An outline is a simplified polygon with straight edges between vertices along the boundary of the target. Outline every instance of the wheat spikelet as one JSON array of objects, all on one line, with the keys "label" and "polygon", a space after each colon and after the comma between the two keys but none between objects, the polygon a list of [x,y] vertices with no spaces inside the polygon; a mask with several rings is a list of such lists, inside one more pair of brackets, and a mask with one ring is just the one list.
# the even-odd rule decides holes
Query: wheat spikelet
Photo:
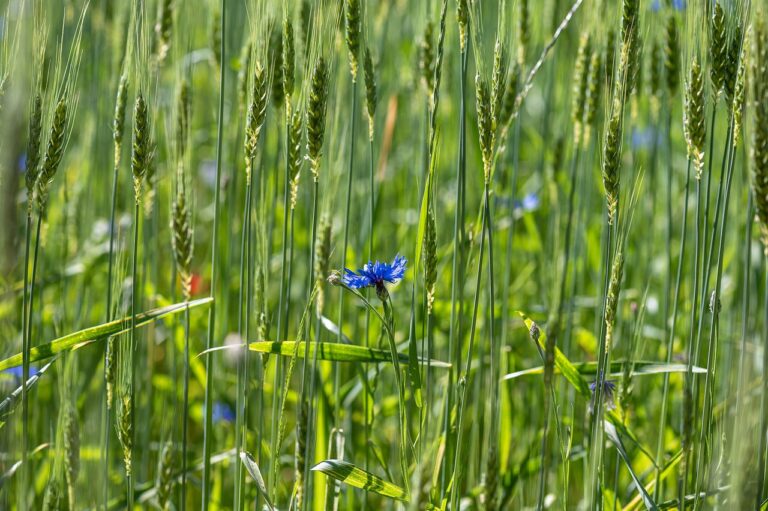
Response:
[{"label": "wheat spikelet", "polygon": [[639,17],[639,0],[623,0],[622,20],[621,31],[621,39],[622,43],[621,54],[623,65],[620,66],[620,72],[625,74],[625,78],[626,82],[624,92],[627,96],[633,90],[639,65],[639,31],[638,27]]},{"label": "wheat spikelet", "polygon": [[332,237],[332,224],[327,214],[321,216],[318,229],[319,235],[316,241],[315,250],[315,267],[314,271],[318,285],[317,302],[317,313],[321,315],[324,307],[324,294],[322,284],[329,274],[330,270],[331,241]]},{"label": "wheat spikelet", "polygon": [[42,100],[41,96],[38,92],[34,98],[31,107],[28,134],[25,176],[25,180],[27,192],[27,199],[28,215],[30,215],[32,210],[33,200],[35,185],[39,172],[41,140],[42,134]]},{"label": "wheat spikelet", "polygon": [[182,79],[181,84],[179,88],[177,100],[176,125],[176,144],[177,158],[179,161],[183,160],[186,154],[187,145],[189,130],[189,121],[191,113],[191,105],[189,89],[189,84],[186,79]]},{"label": "wheat spikelet", "polygon": [[360,0],[345,0],[345,39],[347,44],[349,64],[353,82],[357,80],[358,69],[359,63],[358,59],[360,43],[361,23],[361,15]]},{"label": "wheat spikelet", "polygon": [[175,485],[174,474],[174,458],[173,445],[169,440],[164,444],[158,459],[157,475],[155,485],[158,505],[161,510],[166,511],[171,509],[171,498]]},{"label": "wheat spikelet", "polygon": [[306,402],[302,402],[299,407],[296,429],[295,458],[295,505],[294,509],[302,509],[304,493],[304,480],[303,476],[306,466],[306,460],[305,456],[306,450],[306,439],[308,427],[308,415]]},{"label": "wheat spikelet", "polygon": [[490,105],[491,127],[494,135],[501,124],[500,120],[502,115],[503,107],[503,102],[506,91],[506,81],[508,72],[507,65],[507,57],[505,48],[501,40],[497,38],[494,49],[494,57],[491,84],[491,100]]},{"label": "wheat spikelet", "polygon": [[173,10],[174,4],[173,0],[160,0],[158,21],[155,26],[155,30],[157,38],[157,59],[158,63],[162,63],[167,56],[171,43],[171,34],[173,22]]},{"label": "wheat spikelet", "polygon": [[614,257],[606,300],[605,318],[606,338],[605,347],[606,353],[610,352],[611,347],[613,343],[614,334],[620,289],[623,273],[624,257],[623,252],[620,248]]},{"label": "wheat spikelet", "polygon": [[426,227],[424,235],[423,248],[425,290],[427,294],[427,314],[432,314],[433,306],[435,298],[435,286],[437,278],[437,247],[436,222],[434,210],[431,206],[427,211]]},{"label": "wheat spikelet", "polygon": [[729,44],[724,74],[724,88],[725,96],[729,103],[733,102],[737,77],[739,72],[740,62],[743,52],[743,35],[742,28],[740,23],[735,23],[732,32]]},{"label": "wheat spikelet", "polygon": [[620,105],[614,104],[612,110],[611,117],[607,125],[603,147],[602,176],[606,200],[608,216],[608,224],[613,225],[617,213],[619,197],[621,147],[621,110]]},{"label": "wheat spikelet", "polygon": [[177,178],[176,195],[172,205],[171,219],[172,247],[178,273],[180,278],[184,300],[189,301],[191,297],[192,278],[191,267],[193,240],[193,231],[189,207],[187,202],[185,180],[183,169],[183,164],[180,163]]},{"label": "wheat spikelet", "polygon": [[133,411],[130,384],[121,382],[119,393],[120,394],[117,409],[116,427],[118,439],[122,447],[126,476],[130,477],[132,473],[132,456],[133,440],[132,436],[133,422]]},{"label": "wheat spikelet", "polygon": [[500,124],[505,127],[510,121],[514,111],[516,98],[519,91],[520,75],[520,67],[516,62],[512,67],[512,68],[506,81],[506,91],[502,102]]},{"label": "wheat spikelet", "polygon": [[469,17],[468,10],[467,0],[457,0],[456,13],[456,18],[459,29],[459,34],[460,48],[462,53],[465,51],[467,39],[467,30]]},{"label": "wheat spikelet", "polygon": [[491,109],[491,100],[487,82],[477,74],[475,82],[477,120],[478,131],[483,163],[484,180],[485,184],[490,182],[491,169],[493,154],[493,135]]},{"label": "wheat spikelet", "polygon": [[530,24],[529,5],[528,0],[520,0],[518,3],[518,14],[516,30],[517,36],[517,61],[520,66],[524,68],[527,52],[527,47],[530,41]]},{"label": "wheat spikelet", "polygon": [[589,76],[587,82],[587,95],[584,110],[584,121],[583,119],[584,133],[583,139],[585,145],[588,145],[591,137],[591,131],[597,115],[597,111],[602,91],[603,80],[602,75],[603,70],[601,59],[601,53],[597,50],[593,50],[590,60],[589,67]]},{"label": "wheat spikelet", "polygon": [[364,70],[364,75],[366,94],[366,111],[368,120],[369,136],[369,140],[373,141],[374,127],[374,120],[377,98],[377,90],[371,54],[367,46],[364,51],[364,60],[363,64]]},{"label": "wheat spikelet", "polygon": [[670,14],[666,21],[664,56],[664,64],[667,89],[670,97],[674,97],[677,91],[679,85],[680,63],[680,50],[678,36],[677,22],[674,14]]},{"label": "wheat spikelet", "polygon": [[117,362],[117,356],[118,358],[116,339],[111,336],[107,342],[107,354],[105,362],[106,368],[105,368],[107,384],[106,386],[107,402],[108,411],[112,409]]},{"label": "wheat spikelet", "polygon": [[329,70],[324,58],[320,57],[316,64],[312,75],[310,92],[306,116],[307,144],[307,156],[310,162],[310,167],[315,183],[319,180],[320,163],[322,154],[322,147],[324,138],[329,76]]},{"label": "wheat spikelet", "polygon": [[733,141],[734,147],[738,147],[741,140],[743,128],[743,115],[745,106],[746,90],[746,70],[748,66],[748,55],[746,50],[748,46],[745,39],[744,47],[734,86],[734,92],[732,105],[733,119]]},{"label": "wheat spikelet", "polygon": [[297,203],[299,182],[303,160],[301,152],[302,130],[302,117],[301,112],[296,111],[292,113],[289,129],[288,152],[288,161],[290,181],[290,206],[291,210],[295,209]]},{"label": "wheat spikelet", "polygon": [[43,511],[60,511],[68,509],[67,498],[62,488],[62,483],[60,479],[56,474],[52,474],[49,479],[45,492],[42,508]]},{"label": "wheat spikelet", "polygon": [[48,199],[48,193],[50,185],[58,169],[62,158],[65,141],[65,136],[67,120],[67,103],[63,97],[57,104],[54,114],[46,150],[41,169],[36,181],[37,199],[38,208],[41,212],[45,211]]},{"label": "wheat spikelet", "polygon": [[283,37],[282,32],[279,28],[275,28],[271,33],[268,48],[268,52],[272,90],[272,98],[273,104],[276,108],[280,108],[283,104],[285,100],[283,78]]},{"label": "wheat spikelet", "polygon": [[248,110],[245,132],[244,147],[244,152],[246,175],[246,183],[250,183],[252,176],[252,169],[260,136],[266,116],[267,98],[267,78],[263,68],[259,62],[255,63],[252,83],[251,98]]},{"label": "wheat spikelet", "polygon": [[64,459],[64,471],[68,494],[70,509],[75,509],[74,505],[75,501],[75,486],[80,468],[80,437],[77,414],[75,407],[68,399],[64,405],[63,429]]},{"label": "wheat spikelet", "polygon": [[134,196],[137,203],[141,201],[142,184],[151,165],[152,153],[150,140],[148,111],[147,106],[142,93],[140,91],[135,101],[134,112],[133,139],[131,165],[134,188]]},{"label": "wheat spikelet", "polygon": [[726,74],[728,45],[726,34],[725,13],[718,0],[714,5],[710,23],[710,76],[713,92],[717,98],[723,89],[724,82]]},{"label": "wheat spikelet", "polygon": [[704,147],[706,135],[705,117],[704,82],[698,59],[694,57],[686,84],[684,116],[684,130],[688,152],[688,158],[695,164],[696,178],[700,180],[704,165]]},{"label": "wheat spikelet", "polygon": [[434,88],[435,50],[433,41],[434,37],[434,25],[430,20],[426,25],[424,31],[419,47],[419,71],[422,87],[429,98]]},{"label": "wheat spikelet", "polygon": [[[290,100],[293,94],[295,83],[295,56],[294,33],[293,26],[290,20],[286,18],[283,23],[282,69],[282,80],[283,92],[286,99],[286,106],[290,109]],[[290,118],[290,111],[286,111],[286,117]]]},{"label": "wheat spikelet", "polygon": [[752,66],[752,81],[754,114],[752,142],[753,180],[752,184],[756,207],[756,211],[760,226],[766,256],[768,256],[768,35],[763,18],[761,16],[755,26],[752,52],[750,59]]},{"label": "wheat spikelet", "polygon": [[574,137],[575,145],[579,144],[581,137],[583,123],[585,115],[586,101],[590,76],[591,50],[590,35],[586,32],[581,35],[576,60],[574,65],[573,88],[571,115],[571,119],[574,125]]},{"label": "wheat spikelet", "polygon": [[125,115],[127,104],[128,81],[126,75],[122,74],[120,79],[116,96],[115,108],[113,117],[112,130],[115,156],[115,166],[119,165],[121,154],[121,149],[124,133]]}]

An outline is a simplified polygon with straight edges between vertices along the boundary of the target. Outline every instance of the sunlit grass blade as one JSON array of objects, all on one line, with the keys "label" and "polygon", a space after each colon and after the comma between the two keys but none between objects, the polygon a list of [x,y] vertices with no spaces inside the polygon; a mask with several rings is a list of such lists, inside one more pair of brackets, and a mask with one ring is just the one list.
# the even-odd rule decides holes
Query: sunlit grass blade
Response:
[{"label": "sunlit grass blade", "polygon": [[386,481],[347,462],[338,460],[325,460],[312,467],[311,471],[318,471],[323,473],[332,478],[354,487],[361,489],[367,492],[372,492],[387,497],[404,502],[408,502],[408,495],[404,489],[390,482]]},{"label": "sunlit grass blade", "polygon": [[[392,356],[390,351],[380,349],[326,342],[309,343],[309,357],[314,358],[317,349],[317,360],[322,360],[342,362],[392,362]],[[296,356],[304,359],[304,341],[299,342],[298,353],[295,349],[297,341],[285,341],[279,342],[269,341],[250,342],[249,349],[256,352],[276,354],[289,357]],[[433,359],[431,365],[437,368],[449,368],[451,364]],[[398,353],[398,363],[409,364],[410,358],[407,354]],[[420,358],[421,362],[425,364],[426,360]]]},{"label": "sunlit grass blade", "polygon": [[[676,373],[682,373],[687,371],[687,366],[684,364],[668,364],[661,362],[639,361],[632,361],[631,375],[636,376]],[[538,366],[536,367],[522,370],[510,373],[502,377],[502,381],[511,380],[530,375],[539,375],[544,373],[544,366]],[[571,363],[581,376],[592,376],[597,374],[597,362],[583,362],[581,363]],[[615,361],[610,362],[610,369],[607,373],[607,377],[621,377],[624,373],[625,366],[631,362]],[[706,369],[694,365],[693,373],[698,374],[702,374],[706,373]],[[560,370],[556,369],[555,374],[561,374]]]}]

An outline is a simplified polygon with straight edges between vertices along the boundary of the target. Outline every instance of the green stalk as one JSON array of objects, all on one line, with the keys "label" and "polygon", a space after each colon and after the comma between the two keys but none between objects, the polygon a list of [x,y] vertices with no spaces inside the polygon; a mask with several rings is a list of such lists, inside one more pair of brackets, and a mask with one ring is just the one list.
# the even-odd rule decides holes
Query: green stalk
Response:
[{"label": "green stalk", "polygon": [[465,369],[463,374],[458,381],[458,385],[461,395],[458,403],[458,419],[456,432],[455,453],[452,478],[453,484],[451,491],[451,509],[459,509],[458,505],[460,493],[461,472],[460,463],[464,463],[468,460],[461,460],[464,412],[466,401],[466,390],[469,385],[472,356],[474,344],[480,291],[481,287],[483,259],[485,247],[486,225],[487,220],[484,207],[482,217],[480,248],[478,263],[477,279],[473,302],[473,310],[469,335],[469,343]]},{"label": "green stalk", "polygon": [[190,352],[189,348],[190,326],[190,310],[187,304],[184,319],[184,347],[183,402],[182,435],[182,461],[180,510],[185,511],[186,507],[187,458],[188,440],[189,390],[189,358]]},{"label": "green stalk", "polygon": [[[113,178],[111,196],[110,219],[110,234],[108,256],[107,294],[106,311],[106,322],[112,321],[112,289],[114,265],[115,218],[116,213],[117,191],[119,172],[119,164],[120,154],[119,145],[116,145],[115,152],[116,152],[113,170]],[[104,474],[104,509],[107,509],[109,500],[109,469],[110,417],[106,399],[107,377],[107,362],[109,355],[109,342],[107,342],[105,350],[104,367],[104,391],[105,397],[103,407],[103,422],[104,444],[102,459]]]},{"label": "green stalk", "polygon": [[[451,309],[449,329],[448,358],[452,363],[449,373],[449,384],[450,388],[446,400],[443,430],[446,441],[446,468],[451,462],[452,448],[453,444],[450,440],[451,434],[451,413],[454,395],[458,397],[458,390],[453,391],[458,383],[462,334],[463,291],[462,287],[463,281],[463,245],[464,233],[463,200],[466,160],[466,128],[465,119],[466,115],[465,92],[467,65],[467,52],[464,48],[461,53],[459,124],[459,146],[457,168],[456,202],[454,216],[452,272],[451,270]],[[445,497],[445,493],[449,483],[447,479],[448,469],[443,469],[440,492],[441,499]],[[456,371],[456,379],[454,382],[454,371]]]},{"label": "green stalk", "polygon": [[[374,157],[373,138],[369,136],[369,220],[370,224],[369,233],[368,259],[372,261],[373,255],[374,225],[375,194],[374,167]],[[364,437],[365,443],[364,468],[368,472],[370,462],[369,458],[370,426],[368,421],[369,411],[368,405],[369,397],[369,387],[367,383],[363,385],[364,417]],[[369,348],[370,340],[370,321],[371,319],[370,310],[366,308],[365,339],[365,346]],[[368,493],[363,491],[363,511],[367,511],[368,499]],[[364,364],[364,374],[368,374],[369,367],[367,363]]]},{"label": "green stalk", "polygon": [[[129,348],[135,354],[136,346],[136,323],[138,286],[136,278],[137,274],[138,246],[140,214],[140,197],[137,195],[134,206],[134,219],[132,260],[131,303],[130,341]],[[128,510],[134,510],[134,478],[132,470],[131,474],[127,476],[128,498]],[[131,399],[135,410],[135,394],[134,390],[136,365],[131,363],[131,372],[130,385]],[[133,455],[134,450],[135,430],[135,413],[131,413],[131,459],[136,459]]]},{"label": "green stalk", "polygon": [[[210,481],[211,473],[212,432],[212,420],[213,354],[209,351],[213,346],[215,331],[215,303],[209,308],[208,329],[206,343],[207,352],[205,358],[206,375],[204,417],[202,492],[202,510],[207,511],[211,497]],[[216,179],[214,197],[214,216],[212,230],[211,282],[210,293],[211,297],[215,296],[218,243],[218,229],[222,154],[225,75],[225,66],[221,64],[220,69],[216,160]],[[221,0],[221,42],[220,51],[222,62],[226,62],[226,30],[226,0]]]},{"label": "green stalk", "polygon": [[[347,268],[347,254],[349,238],[349,221],[354,163],[355,141],[355,135],[357,101],[357,82],[353,77],[352,84],[352,105],[350,121],[351,125],[350,136],[351,138],[348,165],[347,186],[345,200],[344,233],[344,239],[342,247],[342,269]],[[337,430],[340,425],[339,421],[340,409],[340,379],[341,377],[338,362],[334,362],[334,383],[333,387],[334,395],[334,420]],[[344,291],[340,290],[339,295],[338,326],[337,343],[342,343],[342,328],[344,317]],[[314,252],[314,244],[312,249]]]},{"label": "green stalk", "polygon": [[576,172],[579,165],[580,149],[579,141],[577,139],[574,149],[574,155],[572,159],[569,178],[571,186],[568,197],[566,228],[565,232],[563,265],[561,270],[557,313],[555,320],[554,330],[548,338],[550,345],[547,350],[545,361],[545,384],[548,388],[545,392],[544,421],[544,427],[539,475],[539,490],[537,502],[537,509],[543,509],[546,490],[546,481],[548,458],[548,442],[551,404],[550,393],[554,396],[554,387],[552,381],[552,374],[554,367],[554,350],[564,311],[565,296],[570,257],[574,203],[577,180]]},{"label": "green stalk", "polygon": [[[310,470],[313,460],[313,454],[312,445],[314,429],[311,425],[314,416],[311,391],[313,387],[310,383],[310,392],[306,392],[307,381],[311,376],[314,380],[315,358],[310,361],[309,352],[311,328],[311,320],[306,324],[306,337],[304,359],[304,366],[301,385],[300,399],[306,401],[307,407],[307,414],[309,422],[306,434],[306,440],[307,452],[303,478],[305,486],[304,491],[304,497],[302,501],[303,509],[307,509],[308,503],[311,499],[311,487]],[[310,254],[308,272],[308,286],[309,292],[307,301],[309,309],[313,300],[312,292],[314,279],[314,249],[316,242],[317,231],[318,201],[319,181],[315,179],[313,185],[312,202],[311,235]],[[318,316],[315,335],[318,343],[319,331],[319,316]],[[312,364],[312,374],[309,373]],[[318,350],[314,350],[316,355]]]},{"label": "green stalk", "polygon": [[[27,461],[28,439],[28,408],[27,381],[29,377],[29,365],[30,351],[28,331],[28,319],[31,323],[31,311],[27,309],[29,297],[28,293],[29,279],[29,262],[30,242],[32,225],[31,208],[27,214],[25,234],[25,245],[22,312],[22,354],[23,358],[22,371],[22,447],[20,485],[19,499],[20,509],[27,509],[27,503],[28,465]],[[32,197],[27,198],[31,201]]]},{"label": "green stalk", "polygon": [[753,196],[752,192],[748,187],[748,201],[746,210],[745,227],[745,234],[743,250],[744,258],[744,267],[742,297],[742,310],[741,314],[742,322],[740,350],[737,376],[736,403],[736,407],[734,415],[734,421],[738,421],[740,417],[743,394],[743,384],[746,367],[745,363],[746,359],[745,355],[747,348],[746,344],[750,319],[749,313],[750,309],[751,290],[750,286],[751,278],[751,259],[752,227],[754,219],[754,215]]},{"label": "green stalk", "polygon": [[[705,445],[709,435],[712,419],[712,403],[714,391],[714,372],[715,356],[717,349],[717,332],[719,324],[720,296],[723,266],[724,246],[727,230],[727,216],[729,204],[734,161],[735,159],[730,137],[726,146],[729,162],[726,177],[724,203],[721,218],[720,237],[717,256],[717,268],[713,301],[714,308],[711,312],[711,317],[705,380],[705,391],[702,415],[702,427],[700,441],[700,445]],[[699,478],[706,470],[706,462],[707,454],[706,449],[704,453],[699,456],[696,480],[697,486]],[[712,235],[713,243],[717,230],[717,218],[715,218]],[[730,134],[733,129],[729,129]]]},{"label": "green stalk", "polygon": [[[689,196],[689,191],[691,164],[690,159],[687,164],[685,194],[679,256],[676,274],[674,295],[672,301],[672,312],[671,323],[668,334],[666,350],[666,363],[671,364],[674,351],[674,339],[675,335],[683,266],[685,258]],[[656,457],[657,461],[662,459],[664,446],[664,432],[666,428],[666,417],[668,404],[669,386],[669,373],[664,376],[662,400]],[[654,499],[657,500],[661,494],[661,467],[657,467],[655,479],[656,483],[654,490]],[[668,197],[668,227],[671,232],[671,191]],[[671,173],[669,171],[667,184],[669,189],[671,190]]]},{"label": "green stalk", "polygon": [[[250,272],[246,272],[246,266],[250,264],[250,217],[252,189],[252,180],[249,176],[246,185],[245,202],[244,206],[241,242],[240,275],[240,284],[238,304],[238,331],[243,340],[243,344],[247,343],[248,336],[247,327],[243,331],[243,311],[245,308],[246,326],[250,315],[250,308],[245,304],[245,300],[250,300]],[[235,438],[236,460],[238,460],[243,448],[243,435],[245,415],[245,365],[244,360],[247,350],[243,345],[243,351],[238,358],[237,367],[237,381]],[[235,463],[235,480],[234,509],[238,511],[242,509],[243,478],[242,463]],[[248,297],[243,298],[247,288]]]},{"label": "green stalk", "polygon": [[[499,475],[497,446],[499,425],[499,387],[500,383],[499,364],[499,347],[495,340],[494,331],[495,309],[494,284],[495,278],[493,260],[493,234],[492,212],[490,202],[490,192],[491,182],[485,184],[484,197],[487,235],[488,239],[488,284],[490,316],[489,327],[491,387],[491,416],[489,430],[489,464],[493,464],[487,469],[491,475],[498,480]],[[491,494],[487,498],[495,504],[495,495]],[[497,484],[497,480],[492,483]]]},{"label": "green stalk", "polygon": [[[768,349],[763,349],[763,356],[762,387],[762,396],[761,405],[758,453],[758,471],[757,480],[756,509],[761,509],[765,475],[766,445],[766,427],[768,424],[768,371],[764,369],[768,367]],[[765,276],[764,299],[764,346],[768,346],[768,256],[765,256],[765,262],[764,266]]]}]

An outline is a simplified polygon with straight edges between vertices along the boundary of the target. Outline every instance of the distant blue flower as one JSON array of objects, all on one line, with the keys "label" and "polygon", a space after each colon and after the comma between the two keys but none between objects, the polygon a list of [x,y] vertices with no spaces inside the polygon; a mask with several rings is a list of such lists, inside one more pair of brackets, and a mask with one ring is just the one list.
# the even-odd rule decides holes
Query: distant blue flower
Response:
[{"label": "distant blue flower", "polygon": [[[23,366],[17,366],[5,370],[2,372],[12,376],[19,381],[21,381],[23,377]],[[29,377],[35,376],[39,372],[36,368],[30,365],[29,370]]]},{"label": "distant blue flower", "polygon": [[[672,0],[672,7],[676,10],[681,11],[686,8],[686,0]],[[661,4],[660,0],[653,0],[652,5],[651,3],[651,8],[653,12],[658,12],[661,8]]]},{"label": "distant blue flower", "polygon": [[639,149],[651,148],[654,144],[657,136],[657,132],[652,126],[645,129],[639,129],[635,128],[633,129],[631,138],[632,148],[636,150]]},{"label": "distant blue flower", "polygon": [[234,412],[230,406],[226,403],[216,401],[218,402],[214,402],[212,412],[212,419],[214,423],[225,422],[231,423],[235,421],[236,416]]},{"label": "distant blue flower", "polygon": [[533,211],[539,207],[540,201],[539,196],[535,193],[529,193],[525,195],[520,204],[521,209],[525,212]]},{"label": "distant blue flower", "polygon": [[[615,406],[614,400],[615,382],[608,380],[603,381],[602,394],[602,400],[607,410],[613,410]],[[589,384],[589,387],[592,393],[592,399],[590,403],[590,411],[594,409],[595,393],[598,382],[594,381]]]},{"label": "distant blue flower", "polygon": [[406,270],[407,260],[402,256],[397,254],[391,264],[377,261],[373,263],[369,261],[363,268],[355,272],[345,268],[344,274],[341,278],[341,282],[350,288],[355,289],[370,287],[376,287],[378,293],[385,291],[384,282],[394,283],[402,279]]}]

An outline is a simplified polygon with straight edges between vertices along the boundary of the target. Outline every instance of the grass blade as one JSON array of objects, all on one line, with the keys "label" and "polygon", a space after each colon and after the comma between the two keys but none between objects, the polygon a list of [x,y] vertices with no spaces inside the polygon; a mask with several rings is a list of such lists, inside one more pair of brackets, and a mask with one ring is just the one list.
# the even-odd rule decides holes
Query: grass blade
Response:
[{"label": "grass blade", "polygon": [[402,488],[390,482],[386,481],[347,462],[339,460],[325,460],[314,466],[311,470],[321,472],[332,478],[365,491],[376,493],[380,495],[404,502],[408,502],[408,497],[406,491]]}]

